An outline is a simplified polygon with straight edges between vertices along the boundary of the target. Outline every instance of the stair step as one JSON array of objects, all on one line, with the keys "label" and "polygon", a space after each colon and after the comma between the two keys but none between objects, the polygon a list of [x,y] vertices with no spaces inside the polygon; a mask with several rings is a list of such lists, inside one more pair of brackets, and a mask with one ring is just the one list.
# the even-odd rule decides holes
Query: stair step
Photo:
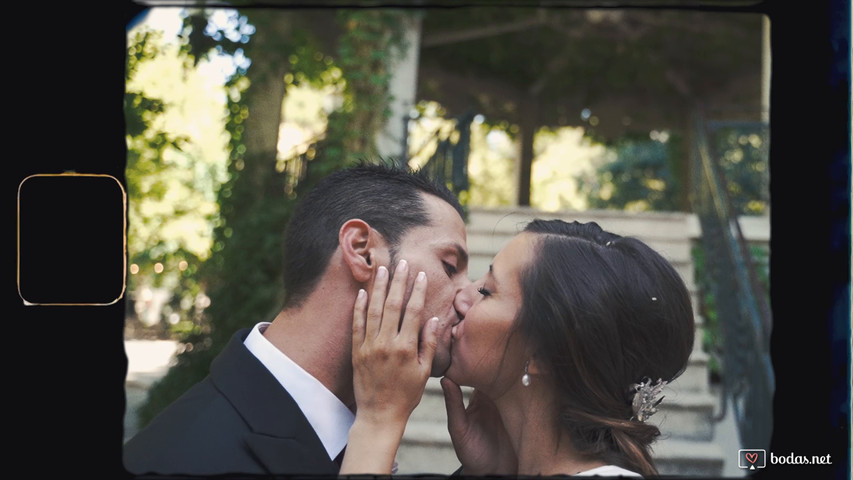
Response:
[{"label": "stair step", "polygon": [[651,212],[627,214],[623,212],[601,211],[567,212],[549,213],[526,209],[502,209],[492,210],[472,209],[467,227],[467,239],[469,250],[469,277],[478,278],[487,272],[495,254],[532,218],[560,218],[568,221],[577,220],[582,222],[595,221],[605,229],[626,236],[634,236],[644,241],[670,261],[682,277],[691,292],[696,290],[693,274],[692,255],[691,251],[694,239],[698,233],[693,216],[679,213],[667,213]]},{"label": "stair step", "polygon": [[411,420],[407,423],[403,438],[402,443],[409,445],[440,447],[452,446],[446,424],[440,424],[436,422],[421,420]]},{"label": "stair step", "polygon": [[420,440],[424,438],[429,439],[431,434],[427,432],[429,428],[420,429],[407,426],[407,432],[412,431],[411,436],[404,435],[403,439],[395,457],[398,467],[397,473],[403,475],[415,475],[430,474],[449,475],[459,468],[460,464],[450,441],[438,443]]},{"label": "stair step", "polygon": [[660,475],[695,476],[703,478],[721,478],[724,464],[724,453],[720,445],[706,441],[664,440],[653,444],[653,458]]},{"label": "stair step", "polygon": [[686,391],[700,393],[708,393],[709,389],[708,370],[708,365],[710,358],[704,351],[698,350],[695,347],[688,361],[688,365],[685,371],[672,383],[673,387],[677,387],[679,391]]},{"label": "stair step", "polygon": [[[409,423],[423,421],[438,424],[446,431],[446,424],[447,420],[444,396],[438,378],[430,378],[427,383],[426,389],[421,401],[412,413]],[[467,403],[471,390],[469,387],[462,387],[463,393],[463,397]]]},{"label": "stair step", "polygon": [[[496,253],[500,250],[500,248],[487,250],[481,246],[472,245],[469,249],[469,254],[468,275],[471,280],[475,280],[480,278],[487,273]],[[697,288],[693,274],[693,269],[692,260],[675,261],[671,255],[666,255],[663,250],[652,245],[650,246],[667,258],[684,281],[685,285],[691,293],[697,292]],[[469,236],[469,243],[470,245],[472,236]],[[685,249],[689,247],[682,245]]]},{"label": "stair step", "polygon": [[696,237],[699,233],[699,227],[693,215],[676,212],[626,212],[610,210],[597,210],[546,212],[524,207],[499,208],[471,208],[468,220],[468,231],[473,232],[480,232],[497,235],[514,234],[533,218],[552,219],[559,219],[584,223],[593,221],[599,224],[602,228],[624,236],[634,236],[654,239]]},{"label": "stair step", "polygon": [[[685,401],[696,404],[695,398],[703,399],[701,403],[709,405],[708,410],[713,411],[715,399],[710,393],[707,372],[707,364],[709,357],[703,352],[693,352],[688,367],[683,374],[668,387],[667,399],[664,404],[676,404]],[[446,422],[446,410],[444,398],[438,378],[430,378],[421,401],[412,414],[412,418],[441,422]],[[467,401],[472,390],[468,387],[462,387],[463,397]]]},{"label": "stair step", "polygon": [[[677,238],[664,238],[656,239],[648,237],[638,237],[673,263],[691,263],[691,239],[682,236]],[[482,232],[467,230],[467,241],[469,250],[479,255],[487,255],[498,251],[511,239],[517,234],[513,232]]]},{"label": "stair step", "polygon": [[[437,425],[426,422],[410,422],[406,429],[396,459],[399,465],[398,474],[432,474],[449,475],[460,466],[445,428],[441,430]],[[720,478],[724,463],[723,451],[720,445],[707,441],[694,441],[671,438],[663,438],[652,445],[652,455],[660,475],[697,476],[707,478]]]},{"label": "stair step", "polygon": [[[658,425],[664,438],[703,440],[711,440],[715,429],[712,419],[716,409],[716,398],[708,392],[699,392],[684,388],[677,380],[664,390],[665,399],[661,404],[658,412],[649,420]],[[432,425],[438,428],[438,436],[446,436],[448,440],[446,409],[442,392],[434,386],[438,384],[437,379],[431,379],[420,403],[412,413],[409,423],[413,429],[411,435],[421,431],[421,425]],[[470,394],[470,388],[462,390],[466,397]],[[428,442],[434,442],[431,437]]]},{"label": "stair step", "polygon": [[658,426],[664,438],[683,439],[709,441],[713,438],[714,430],[713,416],[716,408],[716,399],[709,393],[701,393],[681,391],[671,388],[667,388],[664,393],[666,397],[658,408],[658,412],[649,420]]}]

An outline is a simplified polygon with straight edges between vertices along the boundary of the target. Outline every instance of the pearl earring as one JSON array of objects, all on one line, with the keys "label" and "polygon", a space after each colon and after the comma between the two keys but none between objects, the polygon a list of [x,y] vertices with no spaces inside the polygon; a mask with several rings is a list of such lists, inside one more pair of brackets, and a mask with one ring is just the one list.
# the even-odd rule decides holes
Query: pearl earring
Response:
[{"label": "pearl earring", "polygon": [[522,377],[522,384],[526,387],[530,385],[531,381],[530,376],[528,371],[529,367],[529,360],[528,360],[525,365],[524,372],[525,372],[523,376]]}]

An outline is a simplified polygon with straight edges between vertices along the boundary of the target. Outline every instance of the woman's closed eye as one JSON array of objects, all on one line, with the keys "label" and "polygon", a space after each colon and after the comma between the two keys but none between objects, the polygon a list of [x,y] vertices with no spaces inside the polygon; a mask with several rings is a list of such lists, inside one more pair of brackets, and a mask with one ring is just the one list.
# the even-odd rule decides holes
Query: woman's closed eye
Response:
[{"label": "woman's closed eye", "polygon": [[484,287],[479,287],[477,290],[482,296],[487,297],[491,295],[491,292]]}]

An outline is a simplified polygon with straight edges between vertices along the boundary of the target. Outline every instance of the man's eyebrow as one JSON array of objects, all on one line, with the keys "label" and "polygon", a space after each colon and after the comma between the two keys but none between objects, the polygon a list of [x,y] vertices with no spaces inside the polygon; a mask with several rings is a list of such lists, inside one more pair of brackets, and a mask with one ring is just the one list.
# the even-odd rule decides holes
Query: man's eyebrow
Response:
[{"label": "man's eyebrow", "polygon": [[461,244],[454,242],[449,241],[438,246],[437,247],[438,251],[442,252],[442,254],[453,253],[459,260],[457,267],[460,267],[464,265],[467,266],[469,255],[465,248]]},{"label": "man's eyebrow", "polygon": [[457,255],[460,259],[460,263],[462,263],[465,265],[469,264],[468,263],[468,253],[465,249],[464,247],[457,243],[454,243],[454,245]]}]

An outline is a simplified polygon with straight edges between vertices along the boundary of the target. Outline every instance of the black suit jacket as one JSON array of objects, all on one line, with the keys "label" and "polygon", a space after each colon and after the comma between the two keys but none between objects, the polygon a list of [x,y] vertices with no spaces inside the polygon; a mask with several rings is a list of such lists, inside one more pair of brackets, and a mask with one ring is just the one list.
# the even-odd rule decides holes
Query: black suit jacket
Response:
[{"label": "black suit jacket", "polygon": [[200,475],[241,474],[282,475],[303,474],[336,475],[339,468],[328,455],[319,438],[293,399],[274,377],[242,343],[251,329],[242,329],[236,333],[220,354],[213,360],[208,377],[194,386],[157,416],[150,424],[127,442],[124,448],[124,466],[131,474]]}]

